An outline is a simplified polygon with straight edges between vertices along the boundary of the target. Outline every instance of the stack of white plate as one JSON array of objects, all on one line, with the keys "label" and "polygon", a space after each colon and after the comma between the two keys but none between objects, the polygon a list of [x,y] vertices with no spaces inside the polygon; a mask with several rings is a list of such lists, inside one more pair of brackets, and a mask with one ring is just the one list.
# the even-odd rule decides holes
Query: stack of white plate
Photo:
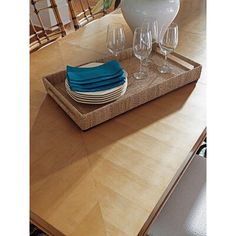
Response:
[{"label": "stack of white plate", "polygon": [[[65,87],[68,94],[71,98],[77,102],[81,103],[90,104],[103,104],[116,100],[120,97],[125,94],[127,88],[128,82],[127,77],[127,73],[125,72],[126,73],[126,77],[125,82],[124,84],[114,88],[106,90],[93,92],[83,92],[73,91],[71,90],[67,80],[66,78],[65,83]],[[100,65],[103,63],[90,63],[83,67],[91,67]]]}]

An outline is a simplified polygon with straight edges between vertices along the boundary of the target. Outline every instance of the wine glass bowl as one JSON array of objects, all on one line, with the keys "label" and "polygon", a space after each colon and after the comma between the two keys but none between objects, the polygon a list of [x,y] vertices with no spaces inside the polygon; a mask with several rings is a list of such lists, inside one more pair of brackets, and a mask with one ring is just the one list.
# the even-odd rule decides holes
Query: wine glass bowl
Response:
[{"label": "wine glass bowl", "polygon": [[[158,22],[156,18],[152,17],[147,17],[143,20],[141,28],[145,30],[151,31],[151,34],[152,44],[157,43],[158,43]],[[153,63],[152,59],[147,58],[147,60],[146,58],[143,63],[146,67],[147,66],[152,63]]]},{"label": "wine glass bowl", "polygon": [[151,31],[146,28],[139,27],[137,28],[136,28],[134,32],[133,45],[133,50],[134,54],[140,61],[140,68],[139,72],[134,73],[134,77],[137,79],[143,79],[147,77],[147,71],[146,73],[143,69],[143,61],[148,58],[152,50],[152,38]]},{"label": "wine glass bowl", "polygon": [[160,50],[162,54],[163,54],[165,58],[164,63],[159,69],[160,72],[163,73],[169,73],[171,72],[171,68],[169,67],[167,63],[167,59],[168,55],[174,51],[177,46],[178,42],[178,25],[174,23],[170,23],[172,24],[167,28],[166,32],[162,32],[162,29],[161,31],[161,35],[159,43]]},{"label": "wine glass bowl", "polygon": [[113,24],[109,24],[107,28],[107,36],[106,41],[107,49],[116,57],[117,57],[119,53],[123,51],[125,47],[125,35],[124,28],[122,24],[115,23]]},{"label": "wine glass bowl", "polygon": [[152,39],[152,44],[154,43],[158,43],[158,22],[156,18],[152,17],[147,17],[143,20],[142,27],[142,28],[146,28],[146,29],[151,31]]}]

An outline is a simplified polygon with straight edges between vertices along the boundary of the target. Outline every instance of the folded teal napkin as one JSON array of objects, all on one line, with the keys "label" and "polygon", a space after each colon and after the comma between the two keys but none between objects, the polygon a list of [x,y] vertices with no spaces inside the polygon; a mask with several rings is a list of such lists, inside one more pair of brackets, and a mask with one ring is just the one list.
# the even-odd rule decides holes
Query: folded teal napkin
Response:
[{"label": "folded teal napkin", "polygon": [[117,77],[109,79],[96,82],[92,83],[83,84],[79,84],[72,81],[72,83],[71,81],[69,85],[71,89],[71,90],[76,91],[76,90],[79,91],[82,89],[94,89],[98,87],[104,86],[108,86],[107,85],[121,82],[125,80],[125,76],[124,71],[122,75],[122,76]]},{"label": "folded teal napkin", "polygon": [[92,92],[105,90],[117,87],[125,83],[125,75],[124,71],[118,62],[114,60],[113,60],[98,66],[89,68],[79,67],[75,67],[67,66],[67,78],[69,86],[72,91],[85,92]]},{"label": "folded teal napkin", "polygon": [[109,79],[115,77],[122,76],[123,72],[123,70],[119,63],[115,60],[112,60],[99,66],[89,68],[79,67],[75,67],[67,66],[67,78],[69,82],[73,82],[72,81],[76,82],[80,84],[87,83],[91,83]]},{"label": "folded teal napkin", "polygon": [[71,87],[72,92],[73,91],[81,92],[93,92],[102,91],[110,89],[123,85],[125,83],[125,79],[119,82],[113,83],[107,85],[94,88],[87,89],[85,88],[80,88],[73,90],[72,89]]}]

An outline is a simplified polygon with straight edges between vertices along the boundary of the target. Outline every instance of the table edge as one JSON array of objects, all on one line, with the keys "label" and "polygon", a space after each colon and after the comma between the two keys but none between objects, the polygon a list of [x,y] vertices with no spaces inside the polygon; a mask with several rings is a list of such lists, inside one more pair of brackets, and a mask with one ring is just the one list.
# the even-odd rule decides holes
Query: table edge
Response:
[{"label": "table edge", "polygon": [[166,193],[164,193],[161,199],[154,208],[152,212],[147,220],[144,224],[137,236],[146,236],[150,227],[154,221],[158,216],[168,200],[175,189],[179,182],[191,163],[200,145],[201,145],[205,138],[207,133],[207,128],[205,127],[198,139],[187,156],[185,161],[179,169],[175,177],[171,182],[168,187]]},{"label": "table edge", "polygon": [[64,234],[59,231],[54,227],[50,224],[48,223],[36,214],[31,211],[30,212],[30,222],[36,226],[41,230],[47,234],[47,235],[52,236],[65,236],[65,234]]}]

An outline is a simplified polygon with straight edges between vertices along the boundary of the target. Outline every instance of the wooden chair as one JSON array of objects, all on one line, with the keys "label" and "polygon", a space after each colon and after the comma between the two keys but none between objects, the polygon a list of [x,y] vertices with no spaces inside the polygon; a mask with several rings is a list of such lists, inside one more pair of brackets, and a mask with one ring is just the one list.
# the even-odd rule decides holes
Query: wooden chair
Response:
[{"label": "wooden chair", "polygon": [[93,7],[92,3],[94,3],[97,1],[81,0],[67,0],[68,4],[68,6],[71,16],[75,30],[76,30],[95,19],[105,15],[107,13],[105,9],[104,9],[99,12],[95,14],[92,13],[92,9]]},{"label": "wooden chair", "polygon": [[[64,37],[66,34],[66,32],[61,19],[55,0],[45,1],[46,0],[31,0],[30,2],[34,12],[34,21],[38,21],[37,22],[37,26],[30,16],[30,51],[31,52],[35,51],[48,44],[54,41],[60,37]],[[52,26],[45,26],[42,16],[43,13],[53,13],[50,15],[53,15],[55,19],[56,24]],[[45,3],[42,8],[42,2],[44,1]]]}]

